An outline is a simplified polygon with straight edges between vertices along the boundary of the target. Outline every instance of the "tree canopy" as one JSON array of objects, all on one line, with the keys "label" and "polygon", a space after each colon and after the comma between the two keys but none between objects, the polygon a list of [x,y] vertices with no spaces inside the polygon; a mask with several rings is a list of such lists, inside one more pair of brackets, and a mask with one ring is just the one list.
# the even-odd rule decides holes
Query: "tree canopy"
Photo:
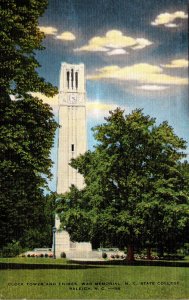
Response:
[{"label": "tree canopy", "polygon": [[40,65],[35,57],[35,51],[44,49],[41,43],[45,35],[39,30],[38,23],[38,19],[44,12],[47,6],[48,0],[37,1],[39,0],[1,0],[0,5],[1,33],[0,31],[0,67],[1,65],[0,79],[1,95],[7,96],[13,94],[20,95],[24,95],[29,92],[41,92],[51,97],[55,93],[56,89],[42,78],[38,74],[37,69]]},{"label": "tree canopy", "polygon": [[[136,110],[130,114],[125,116],[121,108],[113,111],[102,125],[96,126],[93,130],[97,143],[94,151],[89,151],[75,159],[71,161],[71,166],[84,176],[86,186],[82,191],[78,191],[76,187],[72,187],[70,191],[64,195],[58,205],[58,210],[64,224],[74,240],[91,240],[95,246],[99,243],[112,246],[127,247],[129,258],[133,260],[133,247],[140,247],[161,246],[165,248],[169,245],[175,248],[185,240],[185,231],[189,223],[188,196],[186,189],[185,179],[178,167],[179,160],[185,156],[182,151],[186,146],[186,142],[175,134],[172,128],[165,122],[157,126],[154,119],[149,116],[145,116],[141,110]],[[87,231],[83,229],[83,224],[86,224]]]},{"label": "tree canopy", "polygon": [[[45,104],[40,100],[32,96],[31,92],[40,92],[49,96],[55,95],[57,89],[40,77],[37,70],[40,66],[35,56],[36,52],[43,49],[42,42],[44,34],[40,32],[38,25],[38,20],[45,10],[48,1],[44,0],[39,1],[35,0],[1,0],[0,5],[1,30],[0,35],[0,64],[1,68],[0,77],[0,146],[0,183],[1,187],[0,202],[0,208],[1,212],[0,225],[1,229],[0,236],[0,243],[2,247],[13,240],[21,241],[23,246],[32,246],[39,242],[38,246],[43,246],[50,242],[51,234],[52,216],[51,218],[52,210],[47,208],[51,206],[49,198],[44,195],[44,190],[47,186],[47,179],[51,177],[51,170],[52,162],[50,158],[50,154],[54,139],[55,131],[57,127],[52,110],[49,105]],[[15,95],[12,101],[11,95]],[[50,219],[50,224],[46,221]]]}]

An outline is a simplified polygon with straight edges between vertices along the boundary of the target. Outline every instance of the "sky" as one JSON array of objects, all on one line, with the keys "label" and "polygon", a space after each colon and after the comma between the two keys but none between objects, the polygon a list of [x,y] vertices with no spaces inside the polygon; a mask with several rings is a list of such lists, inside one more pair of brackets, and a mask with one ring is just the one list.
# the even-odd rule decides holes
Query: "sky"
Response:
[{"label": "sky", "polygon": [[[85,63],[87,98],[88,149],[92,149],[95,142],[91,131],[91,127],[104,122],[104,116],[108,116],[108,111],[114,109],[118,106],[124,109],[126,114],[137,108],[142,108],[144,113],[156,118],[157,125],[166,120],[173,127],[176,134],[183,138],[189,143],[189,111],[188,86],[188,23],[187,6],[188,0],[67,0],[49,0],[48,8],[39,21],[40,30],[47,34],[43,44],[46,49],[37,53],[36,56],[41,66],[38,71],[41,76],[56,86],[59,86],[59,76],[61,61],[73,64]],[[56,186],[57,134],[52,152],[52,158],[55,163],[53,169],[53,179],[49,186],[54,191]],[[52,99],[48,99],[41,94],[41,98],[52,106],[56,119],[58,110],[57,101],[57,96]],[[189,147],[186,152],[189,153]]]}]

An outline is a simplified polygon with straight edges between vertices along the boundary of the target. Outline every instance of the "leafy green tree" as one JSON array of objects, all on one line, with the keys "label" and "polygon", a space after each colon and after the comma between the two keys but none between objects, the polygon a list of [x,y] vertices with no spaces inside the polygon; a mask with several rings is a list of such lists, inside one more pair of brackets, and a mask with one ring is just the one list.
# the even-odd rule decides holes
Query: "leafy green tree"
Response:
[{"label": "leafy green tree", "polygon": [[[1,118],[0,123],[1,127],[0,150],[0,156],[1,160],[0,167],[0,184],[1,188],[0,201],[0,207],[1,213],[0,224],[1,228],[0,237],[1,245],[5,244],[13,239],[18,240],[22,239],[23,243],[28,232],[35,229],[39,232],[45,232],[47,229],[45,209],[47,203],[44,194],[44,188],[47,187],[46,179],[51,177],[50,168],[52,165],[50,158],[50,153],[53,142],[53,136],[56,128],[56,124],[53,119],[53,115],[48,106],[43,104],[40,100],[27,96],[24,100],[16,101],[11,101],[10,103],[0,107]],[[48,232],[50,236],[51,230]]]},{"label": "leafy green tree", "polygon": [[[73,188],[68,194],[64,195],[58,206],[58,211],[63,211],[62,222],[76,241],[81,234],[76,233],[81,230],[84,216],[88,232],[84,239],[96,240],[107,245],[114,245],[128,248],[128,260],[134,259],[134,248],[141,247],[159,246],[162,242],[164,247],[173,240],[172,236],[175,231],[175,240],[182,244],[185,238],[183,234],[188,223],[188,196],[185,190],[184,178],[178,168],[178,161],[185,155],[180,151],[186,147],[186,143],[173,133],[173,129],[165,122],[156,127],[154,119],[144,115],[141,110],[136,110],[132,114],[125,116],[122,110],[117,109],[107,118],[105,123],[93,129],[97,144],[93,152],[89,151],[72,161],[71,165],[84,175],[86,185],[83,191],[76,191],[80,194],[73,199]],[[68,216],[73,214],[73,210],[78,219],[73,222],[73,218]],[[72,197],[73,201],[67,201]]]},{"label": "leafy green tree", "polygon": [[52,245],[52,228],[54,225],[55,200],[56,198],[54,193],[50,193],[44,197],[43,193],[40,198],[35,202],[35,206],[34,206],[30,208],[34,211],[33,214],[35,216],[35,220],[31,223],[31,219],[29,219],[30,224],[26,230],[25,228],[25,233],[20,240],[22,245],[25,245],[31,249],[38,247],[51,247]]},{"label": "leafy green tree", "polygon": [[41,92],[51,97],[57,90],[50,84],[45,82],[45,80],[39,76],[36,70],[40,66],[35,57],[35,50],[43,50],[41,43],[45,35],[38,29],[38,19],[46,9],[48,1],[44,0],[39,1],[37,0],[0,0],[0,17],[1,21],[0,44],[0,74],[1,100],[10,99],[8,95],[13,94],[24,96],[27,92]]},{"label": "leafy green tree", "polygon": [[[81,241],[85,241],[90,239],[91,237],[90,232],[91,232],[89,224],[91,222],[90,213],[90,207],[86,201],[85,202],[84,192],[79,190],[73,185],[70,188],[70,192],[65,193],[65,195],[61,195],[59,198],[59,204],[57,200],[58,206],[58,211],[63,213],[66,212],[65,217],[65,222],[62,224],[66,224],[66,230],[69,232],[73,231],[72,232],[72,239],[80,242]],[[83,225],[82,226],[78,226],[78,222],[79,222]],[[70,208],[72,209],[68,209],[68,207]]]},{"label": "leafy green tree", "polygon": [[[0,234],[0,243],[2,247],[13,240],[20,241],[23,246],[30,246],[32,235],[34,240],[32,245],[38,242],[40,236],[41,243],[37,246],[48,245],[51,234],[51,230],[46,222],[47,218],[48,202],[43,190],[47,187],[47,180],[52,176],[50,171],[52,164],[50,157],[50,153],[53,143],[55,131],[57,127],[52,111],[49,105],[45,104],[40,100],[31,96],[31,92],[40,92],[48,96],[52,96],[57,92],[56,88],[39,76],[37,69],[40,66],[35,57],[35,51],[42,50],[41,43],[44,37],[38,27],[38,19],[43,13],[47,5],[47,1],[43,0],[39,1],[35,0],[1,0],[0,5],[1,31],[0,36],[0,112],[0,184],[1,188],[0,201],[0,209],[1,213],[0,224],[1,229]],[[11,94],[15,96],[15,101],[11,100]]]},{"label": "leafy green tree", "polygon": [[179,170],[183,176],[183,177],[185,181],[184,180],[184,185],[189,193],[189,162],[187,160],[183,160],[185,161],[179,162],[178,166]]}]

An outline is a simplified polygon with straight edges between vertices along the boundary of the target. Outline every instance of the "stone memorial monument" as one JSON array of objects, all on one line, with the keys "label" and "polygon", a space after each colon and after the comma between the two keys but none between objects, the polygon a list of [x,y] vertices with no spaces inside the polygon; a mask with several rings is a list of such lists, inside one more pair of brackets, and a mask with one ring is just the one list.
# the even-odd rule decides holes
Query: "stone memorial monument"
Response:
[{"label": "stone memorial monument", "polygon": [[[84,66],[83,64],[75,65],[64,63],[62,63],[60,73],[59,96],[59,125],[60,125],[58,137],[58,151],[57,174],[57,193],[64,193],[68,191],[70,186],[73,184],[80,189],[84,186],[84,180],[81,174],[79,173],[69,165],[70,160],[84,153],[87,149],[87,136],[86,113],[86,96],[85,81]],[[56,253],[56,257],[60,257],[61,253],[65,252],[67,257],[87,256],[92,250],[91,243],[87,242],[79,243],[74,243],[70,241],[70,237],[68,232],[60,228],[60,220],[57,214],[55,217],[55,224],[56,232],[54,238],[55,242],[52,246]]]}]

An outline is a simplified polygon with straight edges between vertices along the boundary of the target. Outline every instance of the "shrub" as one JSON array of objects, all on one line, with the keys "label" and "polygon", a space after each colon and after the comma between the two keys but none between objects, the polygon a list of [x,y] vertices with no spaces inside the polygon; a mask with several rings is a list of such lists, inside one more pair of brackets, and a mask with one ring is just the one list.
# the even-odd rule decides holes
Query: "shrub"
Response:
[{"label": "shrub", "polygon": [[66,253],[64,252],[62,252],[60,256],[62,258],[66,258]]},{"label": "shrub", "polygon": [[167,254],[169,255],[165,255],[163,258],[163,259],[168,260],[183,260],[185,256],[184,255],[172,254]]},{"label": "shrub", "polygon": [[113,255],[109,256],[113,259],[115,259],[115,256]]},{"label": "shrub", "polygon": [[2,252],[2,256],[5,257],[14,257],[18,255],[22,252],[23,252],[22,248],[19,241],[12,241],[12,242],[7,244],[7,245],[3,247]]},{"label": "shrub", "polygon": [[30,257],[32,255],[28,254],[27,253],[27,257]]},{"label": "shrub", "polygon": [[106,252],[102,253],[102,258],[106,259],[107,258],[107,254],[105,253]]},{"label": "shrub", "polygon": [[47,258],[49,256],[46,252],[45,254],[45,258]]},{"label": "shrub", "polygon": [[115,258],[119,259],[117,258],[121,257],[117,254],[115,256]]},{"label": "shrub", "polygon": [[40,257],[44,257],[44,254],[40,254]]}]

